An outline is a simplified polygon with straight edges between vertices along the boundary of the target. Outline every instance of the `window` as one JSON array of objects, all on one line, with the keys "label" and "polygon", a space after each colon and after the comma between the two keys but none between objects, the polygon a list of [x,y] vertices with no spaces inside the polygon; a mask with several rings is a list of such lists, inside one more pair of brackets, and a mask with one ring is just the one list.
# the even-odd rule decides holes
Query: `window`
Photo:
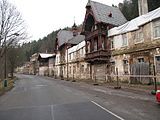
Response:
[{"label": "window", "polygon": [[155,60],[156,70],[157,73],[160,73],[160,56],[155,56]]},{"label": "window", "polygon": [[136,41],[134,42],[139,43],[143,41],[143,32],[141,27],[140,29],[136,31]]},{"label": "window", "polygon": [[98,39],[96,37],[94,40],[94,51],[97,51],[98,47]]},{"label": "window", "polygon": [[102,36],[102,49],[105,49],[105,36]]},{"label": "window", "polygon": [[123,34],[122,37],[122,46],[127,46],[128,43],[127,38],[127,34]]},{"label": "window", "polygon": [[66,67],[64,67],[64,75],[66,71]]},{"label": "window", "polygon": [[71,60],[71,52],[69,55],[69,60]]},{"label": "window", "polygon": [[71,67],[70,65],[69,73],[71,74]]},{"label": "window", "polygon": [[160,56],[156,56],[156,61],[160,62]]},{"label": "window", "polygon": [[153,30],[154,38],[156,38],[160,37],[160,20],[156,21],[153,23]]},{"label": "window", "polygon": [[112,37],[111,40],[111,49],[114,49],[114,37]]},{"label": "window", "polygon": [[144,63],[144,58],[137,58],[138,63]]},{"label": "window", "polygon": [[115,75],[115,61],[112,61],[111,64],[111,73],[114,73]]},{"label": "window", "polygon": [[76,66],[73,66],[73,74],[76,73]]},{"label": "window", "polygon": [[81,68],[81,72],[84,73],[84,65],[82,65]]},{"label": "window", "polygon": [[90,52],[90,41],[87,41],[88,51],[89,54]]},{"label": "window", "polygon": [[90,73],[90,64],[87,64],[87,72]]},{"label": "window", "polygon": [[124,73],[124,74],[128,74],[128,60],[124,59],[123,61]]}]

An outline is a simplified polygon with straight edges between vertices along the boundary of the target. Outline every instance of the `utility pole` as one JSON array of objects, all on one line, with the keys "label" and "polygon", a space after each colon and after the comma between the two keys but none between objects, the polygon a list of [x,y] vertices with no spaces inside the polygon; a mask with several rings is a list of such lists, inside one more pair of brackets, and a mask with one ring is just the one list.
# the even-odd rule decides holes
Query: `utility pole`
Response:
[{"label": "utility pole", "polygon": [[[7,77],[7,48],[6,43],[7,35],[5,35],[4,38],[4,56],[5,54],[4,58],[5,56],[4,61],[4,77],[6,81]],[[15,33],[11,35],[15,36],[19,36],[19,34],[17,33]]]},{"label": "utility pole", "polygon": [[4,77],[6,81],[7,75],[7,59],[6,46],[6,36],[5,34],[4,41],[4,56],[5,54],[4,58],[5,56],[4,60],[5,58],[4,63]]}]

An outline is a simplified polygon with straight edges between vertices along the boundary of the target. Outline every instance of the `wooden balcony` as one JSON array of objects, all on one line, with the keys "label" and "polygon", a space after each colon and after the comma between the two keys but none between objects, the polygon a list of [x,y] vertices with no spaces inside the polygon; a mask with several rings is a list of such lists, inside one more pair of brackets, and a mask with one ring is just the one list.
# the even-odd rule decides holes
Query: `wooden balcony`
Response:
[{"label": "wooden balcony", "polygon": [[110,58],[111,54],[109,50],[97,50],[99,51],[90,52],[92,53],[87,53],[85,59],[87,62],[108,62]]},{"label": "wooden balcony", "polygon": [[91,32],[86,32],[86,40],[90,40],[91,38],[99,35],[100,34],[104,34],[105,35],[107,31],[95,30]]}]

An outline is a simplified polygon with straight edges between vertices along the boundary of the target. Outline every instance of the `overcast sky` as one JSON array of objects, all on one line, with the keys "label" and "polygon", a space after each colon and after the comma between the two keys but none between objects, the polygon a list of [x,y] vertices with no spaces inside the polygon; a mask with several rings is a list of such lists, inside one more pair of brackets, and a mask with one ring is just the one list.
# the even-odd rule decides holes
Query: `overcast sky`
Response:
[{"label": "overcast sky", "polygon": [[[16,6],[21,13],[27,25],[28,31],[30,35],[31,36],[32,36],[31,40],[37,40],[40,38],[42,38],[53,31],[63,28],[67,26],[72,26],[74,22],[74,16],[77,25],[81,24],[83,22],[85,14],[85,7],[88,0],[8,0]],[[109,5],[115,4],[113,5],[118,5],[118,3],[124,1],[122,0],[93,0],[99,2]]]}]

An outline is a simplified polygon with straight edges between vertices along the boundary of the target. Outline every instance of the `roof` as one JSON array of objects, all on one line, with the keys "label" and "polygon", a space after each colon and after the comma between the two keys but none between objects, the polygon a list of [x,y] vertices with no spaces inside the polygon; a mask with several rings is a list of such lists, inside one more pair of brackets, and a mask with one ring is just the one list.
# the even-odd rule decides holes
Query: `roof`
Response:
[{"label": "roof", "polygon": [[159,15],[160,11],[160,7],[148,13],[138,17],[126,23],[125,24],[118,27],[115,27],[109,30],[108,32],[108,36],[112,36],[125,33],[133,31],[139,29],[139,27],[158,18],[160,18],[160,13]]},{"label": "roof", "polygon": [[49,58],[55,56],[55,54],[51,54],[43,53],[39,53],[39,57],[41,57],[43,59]]},{"label": "roof", "polygon": [[63,45],[65,43],[70,39],[73,37],[73,32],[71,31],[64,30],[60,30],[57,35],[58,39],[58,43],[59,47]]},{"label": "roof", "polygon": [[85,40],[85,36],[83,35],[78,35],[70,39],[67,43],[76,44],[77,44]]},{"label": "roof", "polygon": [[[92,1],[89,1],[90,3],[91,4],[87,3],[87,5],[91,5],[91,7],[93,11],[95,18],[98,22],[102,22],[107,23],[118,26],[123,24],[127,22],[126,18],[124,16],[120,10],[119,8],[113,7],[100,3]],[[111,13],[112,13],[112,17],[107,16]]]},{"label": "roof", "polygon": [[78,44],[68,49],[68,54],[72,53],[84,47],[85,47],[85,41],[83,41]]}]

